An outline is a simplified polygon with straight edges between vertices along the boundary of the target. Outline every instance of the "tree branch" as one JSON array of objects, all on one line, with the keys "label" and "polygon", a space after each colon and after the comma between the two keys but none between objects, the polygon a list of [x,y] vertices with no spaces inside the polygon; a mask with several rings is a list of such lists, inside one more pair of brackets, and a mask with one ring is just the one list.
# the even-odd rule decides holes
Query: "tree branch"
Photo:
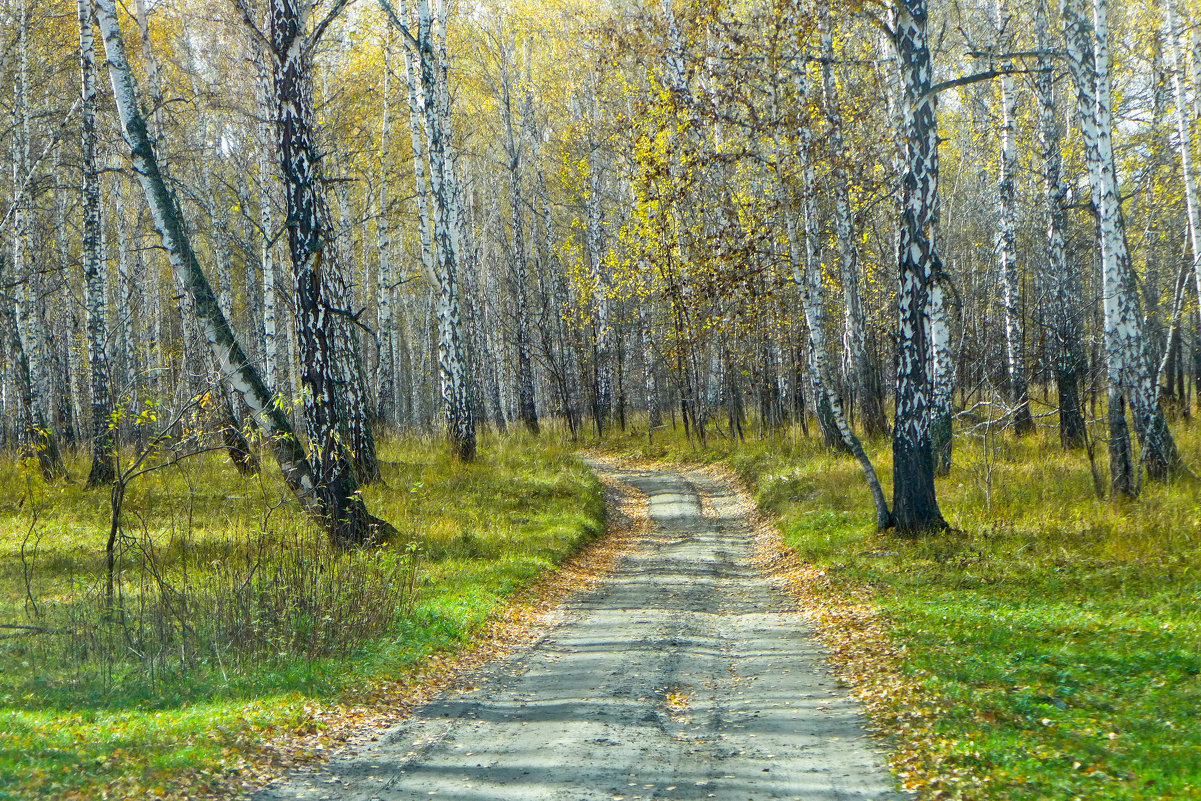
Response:
[{"label": "tree branch", "polygon": [[243,21],[257,39],[268,47],[268,52],[270,52],[270,41],[254,21],[251,12],[250,8],[245,0],[233,0],[235,7],[242,15]]},{"label": "tree branch", "polygon": [[414,37],[408,27],[400,18],[389,0],[379,0],[380,5],[387,16],[390,24],[403,35],[410,45],[420,54],[420,48],[418,40]]},{"label": "tree branch", "polygon": [[1040,72],[1041,68],[1033,69],[1002,69],[983,72],[944,81],[934,85],[922,96],[922,100],[933,96],[945,90],[987,80],[1006,75]]},{"label": "tree branch", "polygon": [[310,39],[308,49],[310,51],[314,48],[322,37],[329,26],[341,12],[352,0],[336,0],[333,6],[323,20],[315,27]]}]

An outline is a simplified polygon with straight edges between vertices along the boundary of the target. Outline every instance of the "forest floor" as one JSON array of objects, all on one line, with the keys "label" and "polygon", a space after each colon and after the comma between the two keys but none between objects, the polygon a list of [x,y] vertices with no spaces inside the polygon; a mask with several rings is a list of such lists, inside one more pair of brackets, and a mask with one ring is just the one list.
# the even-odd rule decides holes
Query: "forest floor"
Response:
[{"label": "forest floor", "polygon": [[[1062,451],[1050,426],[1020,440],[1001,430],[960,433],[951,475],[938,479],[939,498],[953,531],[912,541],[873,531],[867,493],[856,463],[797,430],[699,443],[674,430],[613,432],[601,446],[627,472],[599,471],[627,499],[603,538],[603,485],[563,437],[487,436],[477,465],[456,465],[437,440],[407,439],[385,444],[385,482],[364,491],[372,508],[400,527],[401,540],[380,551],[333,555],[289,504],[271,470],[248,482],[213,455],[149,475],[131,488],[118,571],[122,616],[104,614],[102,560],[107,498],[81,487],[82,457],[71,462],[76,481],[46,485],[19,462],[0,462],[0,622],[43,626],[47,632],[0,631],[0,798],[230,798],[290,769],[289,789],[346,798],[403,761],[401,778],[468,799],[467,781],[486,795],[483,753],[521,763],[532,793],[540,771],[562,764],[609,797],[715,797],[753,776],[756,790],[819,798],[841,779],[820,770],[830,748],[800,748],[777,729],[781,718],[806,703],[808,733],[846,727],[865,777],[859,791],[886,793],[894,779],[925,799],[1144,801],[1201,797],[1201,509],[1196,481],[1149,484],[1134,503],[1098,498],[1085,454]],[[1186,462],[1201,466],[1201,426],[1178,420],[1175,429]],[[639,488],[657,497],[658,530],[639,528]],[[887,749],[878,757],[862,739],[850,693]],[[865,443],[889,492],[891,458],[886,440]],[[554,678],[575,710],[549,702]],[[617,650],[594,647],[592,636],[623,638]],[[357,769],[342,756],[347,745],[366,757]],[[661,768],[657,777],[641,771],[646,758]],[[516,723],[488,717],[512,711]]]},{"label": "forest floor", "polygon": [[823,652],[780,584],[756,561],[752,522],[729,485],[707,473],[648,469],[619,469],[593,462],[604,476],[649,497],[650,524],[600,585],[568,602],[561,621],[530,647],[488,667],[392,729],[374,731],[353,750],[338,756],[320,772],[297,772],[257,796],[260,800],[301,798],[358,801],[436,797],[468,801],[543,799],[810,799],[893,799],[893,779],[865,728],[858,708],[827,669]]}]

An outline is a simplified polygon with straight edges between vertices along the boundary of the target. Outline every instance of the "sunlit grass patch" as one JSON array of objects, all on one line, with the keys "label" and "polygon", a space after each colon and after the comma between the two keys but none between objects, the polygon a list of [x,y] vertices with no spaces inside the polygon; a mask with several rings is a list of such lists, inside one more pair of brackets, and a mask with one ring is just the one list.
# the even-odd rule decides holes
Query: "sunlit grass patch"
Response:
[{"label": "sunlit grass patch", "polygon": [[[101,660],[81,633],[28,635],[0,641],[0,797],[67,796],[152,797],[159,786],[203,793],[206,787],[235,781],[247,758],[275,733],[319,730],[324,710],[401,677],[431,654],[461,648],[506,602],[603,530],[603,495],[598,481],[553,434],[539,439],[520,434],[484,438],[478,463],[454,463],[442,443],[417,436],[383,443],[384,482],[363,490],[373,511],[396,525],[399,537],[376,552],[338,554],[329,549],[291,502],[268,460],[262,476],[246,481],[218,455],[203,456],[141,479],[131,487],[124,521],[130,540],[120,566],[125,617],[104,622],[110,648]],[[46,484],[10,460],[0,468],[0,621],[60,628],[94,611],[102,585],[104,544],[108,531],[107,491],[85,491],[80,483]],[[213,618],[223,616],[250,625],[250,630],[216,648]],[[248,598],[269,614],[233,613],[218,601]],[[134,653],[124,642],[173,644],[164,653]],[[142,570],[146,551],[168,585],[161,587]],[[262,583],[273,577],[276,592],[263,607]],[[170,634],[155,640],[155,626],[175,626]],[[395,582],[413,581],[414,594],[397,590]],[[72,472],[83,476],[86,463],[76,456]],[[255,592],[237,594],[245,579]],[[337,638],[358,619],[361,628]],[[379,576],[379,586],[362,586],[372,576]]]}]

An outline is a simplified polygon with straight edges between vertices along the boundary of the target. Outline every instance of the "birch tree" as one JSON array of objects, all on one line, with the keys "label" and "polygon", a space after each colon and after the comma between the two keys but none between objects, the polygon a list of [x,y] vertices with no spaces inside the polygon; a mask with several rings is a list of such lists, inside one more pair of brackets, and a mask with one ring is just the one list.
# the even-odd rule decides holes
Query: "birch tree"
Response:
[{"label": "birch tree", "polygon": [[296,292],[297,328],[306,429],[317,490],[322,496],[322,505],[333,521],[335,539],[346,541],[362,540],[372,521],[359,494],[355,458],[373,458],[373,445],[362,443],[353,427],[361,422],[361,403],[353,398],[358,368],[343,329],[349,311],[343,278],[338,272],[337,253],[313,129],[311,51],[342,4],[337,4],[311,35],[308,31],[308,4],[301,0],[272,0],[269,10],[268,42],[272,59],[277,153],[288,221],[288,243]]},{"label": "birch tree", "polygon": [[936,499],[930,413],[934,368],[931,350],[941,346],[930,337],[931,296],[942,271],[936,240],[939,217],[939,166],[936,96],[932,91],[931,59],[927,37],[928,7],[926,0],[894,0],[891,33],[898,58],[901,80],[901,103],[906,161],[902,187],[902,207],[899,225],[899,264],[896,408],[893,435],[893,521],[899,533],[914,534],[947,527]]},{"label": "birch tree", "polygon": [[[863,470],[874,503],[877,528],[883,530],[891,525],[892,517],[874,467],[848,423],[831,376],[829,351],[826,340],[825,305],[816,207],[817,185],[813,160],[812,133],[807,115],[803,115],[797,133],[797,157],[800,174],[804,232],[803,250],[790,204],[785,203],[785,221],[794,278],[800,290],[804,317],[807,326],[814,385],[844,448],[855,457]],[[803,72],[797,78],[798,100],[806,104],[808,84]]]},{"label": "birch tree", "polygon": [[1109,404],[1111,490],[1116,495],[1135,496],[1139,489],[1133,470],[1125,407],[1128,402],[1149,478],[1163,479],[1184,467],[1159,405],[1144,335],[1139,298],[1127,245],[1125,225],[1120,204],[1113,148],[1112,96],[1109,74],[1108,0],[1093,0],[1091,17],[1083,0],[1061,0],[1067,61],[1076,91],[1078,116],[1085,147],[1085,156],[1097,225],[1102,266],[1104,341],[1107,369]]},{"label": "birch tree", "polygon": [[100,177],[96,153],[97,131],[97,77],[92,0],[77,0],[80,51],[81,99],[82,206],[84,216],[82,234],[82,263],[84,278],[92,434],[92,460],[87,482],[89,487],[108,485],[115,477],[112,393],[106,347],[106,302],[102,267],[100,214],[101,210]]},{"label": "birch tree", "polygon": [[1081,324],[1079,307],[1082,290],[1080,271],[1077,265],[1068,261],[1065,255],[1066,207],[1066,188],[1062,174],[1062,135],[1058,117],[1054,75],[1056,62],[1053,56],[1053,43],[1046,0],[1035,0],[1033,18],[1038,53],[1037,66],[1033,79],[1039,105],[1039,151],[1043,189],[1043,215],[1045,223],[1044,261],[1046,282],[1050,286],[1051,306],[1050,320],[1055,341],[1054,367],[1059,409],[1059,427],[1061,443],[1066,448],[1083,447],[1086,443],[1086,433],[1080,398],[1080,382],[1083,363],[1081,348]]},{"label": "birch tree", "polygon": [[[1198,181],[1193,154],[1193,143],[1190,111],[1185,79],[1185,67],[1181,44],[1185,34],[1185,18],[1177,8],[1176,0],[1165,0],[1165,34],[1168,40],[1168,55],[1175,106],[1178,140],[1177,144],[1183,180],[1192,270],[1199,300],[1201,300],[1201,198],[1198,194]],[[1198,86],[1194,83],[1194,94],[1199,92]]]},{"label": "birch tree", "polygon": [[512,46],[504,30],[497,32],[500,99],[499,103],[504,131],[504,149],[508,167],[510,210],[511,285],[515,303],[514,326],[514,347],[516,354],[517,405],[519,419],[532,433],[539,434],[539,424],[534,395],[534,378],[531,359],[529,326],[530,312],[526,242],[524,227],[524,209],[522,173],[522,144],[514,126],[513,96],[514,90]]},{"label": "birch tree", "polygon": [[390,213],[390,191],[388,157],[392,134],[392,109],[391,105],[393,62],[393,37],[390,27],[383,41],[384,57],[381,102],[382,106],[380,135],[378,188],[377,247],[379,264],[378,281],[378,331],[380,352],[377,379],[379,417],[386,421],[395,423],[397,415],[396,345],[394,312],[396,284]]},{"label": "birch tree", "polygon": [[[447,432],[456,455],[464,461],[474,460],[476,452],[476,432],[465,350],[461,333],[460,285],[462,208],[455,184],[447,138],[449,90],[445,86],[446,66],[439,53],[445,48],[435,42],[433,21],[428,0],[415,0],[415,27],[406,2],[399,3],[399,14],[388,0],[380,0],[390,22],[402,35],[406,44],[406,69],[409,79],[410,120],[414,143],[414,168],[418,183],[418,196],[432,199],[432,209],[427,201],[422,212],[422,239],[423,265],[436,290],[440,391]],[[440,98],[446,102],[440,113]]]},{"label": "birch tree", "polygon": [[831,186],[833,194],[833,220],[839,252],[839,263],[845,310],[844,325],[844,343],[854,396],[859,408],[861,420],[868,436],[882,436],[888,433],[888,423],[883,404],[883,395],[878,366],[869,354],[869,331],[865,317],[860,288],[859,256],[856,246],[857,235],[851,210],[850,179],[845,164],[844,126],[839,93],[834,74],[833,19],[828,7],[823,7],[821,14],[821,68],[825,110],[828,121],[828,148],[832,156]]},{"label": "birch tree", "polygon": [[[269,436],[269,442],[286,481],[305,509],[319,519],[337,544],[359,543],[391,531],[391,526],[368,513],[361,496],[355,490],[352,473],[342,472],[351,479],[330,486],[313,467],[274,394],[270,391],[236,339],[197,258],[173,193],[163,179],[153,141],[142,113],[117,14],[115,0],[96,0],[96,13],[105,48],[106,60],[121,129],[158,233],[179,283],[187,290],[210,351]],[[322,444],[319,439],[311,446],[318,450]]]},{"label": "birch tree", "polygon": [[[1019,166],[1015,131],[1016,99],[1012,63],[1003,60],[997,67],[1003,74],[999,77],[1000,145],[1000,166],[997,189],[999,204],[999,221],[997,241],[999,276],[1002,292],[1006,338],[1009,399],[1013,407],[1012,416],[1015,433],[1020,436],[1033,432],[1034,425],[1030,410],[1025,358],[1021,298],[1021,278],[1017,262],[1016,227],[1016,173]],[[994,0],[994,19],[999,37],[1012,26],[1006,0]]]}]

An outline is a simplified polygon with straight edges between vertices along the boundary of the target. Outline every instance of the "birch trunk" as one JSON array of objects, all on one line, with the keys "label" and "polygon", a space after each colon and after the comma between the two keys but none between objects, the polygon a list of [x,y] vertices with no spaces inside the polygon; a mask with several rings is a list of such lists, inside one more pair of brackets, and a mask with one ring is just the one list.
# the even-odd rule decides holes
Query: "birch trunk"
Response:
[{"label": "birch trunk", "polygon": [[[67,476],[56,437],[47,424],[37,386],[31,375],[30,366],[19,330],[17,313],[11,302],[0,293],[0,325],[7,347],[8,367],[13,379],[12,387],[16,396],[17,422],[15,434],[20,440],[27,454],[36,458],[43,477],[48,481]],[[0,255],[0,281],[4,276],[4,259]]]},{"label": "birch trunk", "polygon": [[[464,327],[460,314],[460,290],[474,273],[475,255],[466,219],[466,209],[460,183],[457,178],[449,76],[449,60],[446,47],[446,23],[447,7],[444,0],[434,0],[431,14],[425,0],[418,0],[417,5],[420,31],[420,19],[429,20],[424,27],[429,50],[422,63],[431,66],[426,97],[434,100],[425,107],[438,131],[439,144],[437,159],[431,143],[431,177],[437,164],[442,181],[431,181],[431,188],[443,207],[450,257],[446,259],[447,299],[442,302],[445,311],[440,318],[445,318],[443,337],[447,343],[449,369],[446,374],[464,373],[463,379],[453,379],[451,388],[456,411],[453,438],[464,461],[475,458],[474,416],[471,410],[474,398],[467,369],[473,357],[466,349],[471,337],[461,335]],[[468,417],[471,431],[469,447],[465,422]]]},{"label": "birch trunk", "polygon": [[1046,228],[1044,255],[1048,282],[1051,288],[1052,306],[1050,316],[1055,339],[1054,372],[1058,395],[1060,440],[1064,448],[1079,448],[1086,446],[1086,432],[1080,397],[1080,380],[1084,365],[1081,341],[1082,336],[1079,303],[1082,292],[1080,271],[1075,263],[1069,264],[1065,255],[1066,207],[1066,188],[1062,176],[1062,134],[1057,114],[1051,34],[1046,0],[1035,0],[1034,25],[1039,53],[1034,82],[1039,104],[1039,142],[1044,190],[1043,206]]},{"label": "birch trunk", "polygon": [[135,283],[131,268],[128,218],[125,212],[125,182],[115,158],[109,168],[113,171],[112,194],[114,217],[112,227],[117,243],[117,269],[115,277],[116,289],[114,298],[120,310],[117,320],[118,330],[118,354],[119,368],[117,373],[134,392],[136,399],[136,389],[138,382],[138,366],[134,344],[135,302]]},{"label": "birch trunk", "polygon": [[86,322],[91,401],[92,457],[87,487],[96,487],[109,484],[115,479],[114,440],[110,373],[105,346],[106,305],[100,248],[101,229],[100,222],[101,197],[99,168],[96,155],[97,125],[96,114],[97,76],[93,22],[93,0],[77,0],[79,35],[82,103],[81,107],[82,203],[84,213],[81,257],[85,283]]},{"label": "birch trunk", "polygon": [[[1108,0],[1094,0],[1091,21],[1084,7],[1084,0],[1061,0],[1068,65],[1076,88],[1077,103],[1094,206],[1097,214],[1102,267],[1104,334],[1108,379],[1113,389],[1127,399],[1142,449],[1142,459],[1150,478],[1162,479],[1184,467],[1159,405],[1147,351],[1137,288],[1127,247],[1125,227],[1120,205],[1112,143],[1112,110],[1108,63]],[[1123,455],[1130,449],[1123,411],[1110,407],[1111,487],[1115,494],[1134,496],[1138,492],[1131,461]]]},{"label": "birch trunk", "polygon": [[306,32],[306,3],[302,0],[271,0],[269,29],[275,105],[276,144],[289,224],[288,243],[296,289],[297,329],[307,435],[316,488],[329,521],[331,537],[341,545],[368,542],[379,522],[367,510],[359,492],[355,456],[370,456],[352,429],[358,420],[346,418],[357,411],[353,403],[353,372],[358,366],[343,329],[345,286],[339,268],[312,125],[312,93],[309,52],[311,42]]},{"label": "birch trunk", "polygon": [[10,368],[13,376],[19,414],[18,433],[27,449],[36,455],[43,476],[49,481],[66,475],[57,439],[46,418],[43,391],[44,384],[41,364],[43,336],[33,305],[34,285],[39,279],[30,264],[29,228],[32,214],[29,191],[30,176],[31,112],[29,97],[29,33],[30,25],[28,0],[21,0],[18,7],[17,69],[14,82],[14,124],[12,130],[13,176],[14,193],[12,201],[13,241],[12,276],[0,286],[11,287],[5,294],[16,299],[14,303],[5,303],[9,308],[0,311],[8,320],[0,323],[7,329]]},{"label": "birch trunk", "polygon": [[951,327],[952,314],[946,276],[940,272],[933,276],[928,292],[928,310],[930,347],[933,375],[930,396],[930,436],[935,475],[944,476],[950,474],[953,458],[953,402],[955,359]]},{"label": "birch trunk", "polygon": [[844,343],[854,397],[858,403],[861,420],[868,437],[885,436],[889,433],[888,421],[884,408],[879,366],[869,354],[869,333],[861,298],[858,253],[855,243],[857,233],[852,216],[850,197],[850,181],[845,165],[847,157],[843,133],[843,121],[839,95],[833,71],[833,23],[828,6],[824,8],[821,17],[821,70],[826,113],[829,124],[828,143],[832,156],[833,221],[838,244],[840,272],[845,304]]},{"label": "birch trunk", "polygon": [[594,319],[593,410],[594,422],[598,436],[602,436],[609,420],[612,401],[612,331],[607,281],[605,277],[603,261],[604,247],[602,235],[602,220],[600,204],[600,176],[595,157],[590,152],[588,170],[588,191],[585,201],[585,235],[592,286]]},{"label": "birch trunk", "polygon": [[[1021,302],[1021,278],[1017,262],[1016,223],[1016,178],[1018,159],[1015,131],[1016,99],[1013,76],[1004,73],[1000,79],[1000,139],[1001,145],[999,179],[997,189],[1000,208],[998,238],[999,276],[1003,299],[1007,351],[1008,393],[1015,433],[1020,436],[1034,432],[1034,423],[1030,412],[1025,361]],[[1005,0],[996,0],[994,5],[995,19],[998,31],[1005,31],[1011,21]],[[1000,70],[1010,70],[1013,64],[1000,64]]]},{"label": "birch trunk", "polygon": [[501,103],[502,121],[505,128],[505,142],[508,164],[512,238],[511,244],[512,284],[515,306],[515,328],[514,345],[516,353],[517,407],[518,417],[531,433],[539,434],[539,424],[534,395],[534,379],[530,354],[528,282],[528,271],[523,218],[523,197],[521,174],[521,146],[514,130],[508,48],[502,44],[501,69]]},{"label": "birch trunk", "polygon": [[[812,134],[806,121],[802,121],[798,135],[798,154],[802,179],[801,192],[804,217],[804,248],[802,252],[791,204],[786,200],[784,204],[786,230],[789,243],[789,252],[794,278],[799,288],[808,335],[812,379],[819,404],[819,420],[824,428],[832,425],[842,447],[856,458],[862,468],[872,496],[878,529],[883,530],[891,524],[892,517],[874,466],[847,421],[829,369],[829,353],[826,340],[825,305],[816,208],[817,185],[812,153]],[[807,100],[807,82],[803,74],[797,80],[799,97]],[[779,162],[777,157],[777,176],[784,188]]]},{"label": "birch trunk", "polygon": [[[81,333],[79,316],[74,313],[66,314],[67,321],[63,329],[66,342],[65,353],[65,374],[73,442],[84,437],[83,393],[80,386],[82,381],[90,381],[90,373],[81,362],[81,355],[87,354],[87,344],[81,349],[78,342],[87,343],[86,319]],[[67,235],[67,212],[68,194],[61,192],[57,195],[55,221],[59,271],[64,278],[69,275],[70,251]],[[63,167],[61,146],[56,146],[56,173],[64,183],[69,179]],[[84,302],[86,313],[86,284]]]},{"label": "birch trunk", "polygon": [[[580,394],[576,367],[581,361],[576,339],[567,324],[569,296],[566,278],[562,264],[556,253],[555,247],[553,221],[550,210],[550,201],[543,173],[538,171],[537,187],[542,245],[541,261],[543,266],[545,303],[549,306],[549,321],[550,331],[546,333],[547,345],[545,349],[549,361],[554,361],[559,391],[561,412],[566,419],[573,442],[579,436],[582,423],[578,400]],[[535,145],[535,162],[539,161]]]},{"label": "birch trunk", "polygon": [[380,419],[391,425],[398,424],[396,389],[396,360],[394,306],[396,284],[391,236],[388,154],[392,136],[391,119],[392,38],[390,34],[384,40],[384,70],[382,94],[381,140],[379,158],[379,178],[378,213],[376,227],[379,266],[377,295],[378,299],[379,363],[377,374],[378,388],[378,412]]},{"label": "birch trunk", "polygon": [[[1181,43],[1184,33],[1184,19],[1176,7],[1177,0],[1166,0],[1166,18],[1169,67],[1171,71],[1176,113],[1179,152],[1185,189],[1185,196],[1190,250],[1192,255],[1192,270],[1199,299],[1201,299],[1201,198],[1198,194],[1198,181],[1193,156],[1193,145],[1188,100],[1186,91]],[[1194,92],[1201,93],[1201,87],[1194,85]]]},{"label": "birch trunk", "polygon": [[936,499],[931,431],[932,394],[934,371],[932,348],[938,350],[931,337],[931,294],[942,272],[936,242],[939,208],[938,181],[938,137],[935,96],[931,92],[931,60],[927,40],[928,10],[926,0],[895,0],[893,20],[894,41],[901,73],[901,106],[903,115],[906,168],[902,189],[902,208],[899,226],[899,270],[896,411],[893,435],[894,477],[893,516],[898,532],[907,535],[947,528]]},{"label": "birch trunk", "polygon": [[644,375],[644,386],[648,418],[648,442],[653,442],[653,431],[662,426],[662,416],[656,371],[656,360],[649,311],[646,303],[640,303],[639,308],[639,323],[642,351]]},{"label": "birch trunk", "polygon": [[[537,168],[535,190],[539,215],[540,245],[539,249],[544,303],[549,305],[550,331],[543,331],[547,362],[555,364],[556,382],[559,388],[561,412],[567,421],[572,439],[578,438],[581,422],[577,402],[578,395],[577,374],[574,367],[580,363],[579,350],[567,324],[568,292],[563,266],[557,255],[549,195],[544,172]],[[535,165],[540,164],[539,145],[541,132],[536,130],[532,138],[532,160]],[[526,97],[527,119],[532,118],[532,88]]]},{"label": "birch trunk", "polygon": [[[218,305],[217,300],[192,247],[174,197],[163,178],[151,137],[138,105],[137,94],[118,21],[115,0],[96,0],[97,17],[105,46],[107,64],[122,131],[157,230],[179,283],[187,290],[212,355],[263,426],[286,481],[306,510],[318,517],[338,542],[364,539],[373,532],[389,532],[389,524],[364,514],[364,530],[348,531],[348,518],[322,485],[284,413],[239,344]],[[362,505],[361,498],[354,494],[343,503]]]},{"label": "birch trunk", "polygon": [[[437,356],[441,397],[446,429],[456,456],[464,461],[474,460],[476,453],[476,432],[466,355],[462,340],[460,285],[461,205],[457,200],[450,158],[445,115],[438,111],[443,96],[439,81],[446,78],[444,66],[438,60],[432,29],[433,22],[428,0],[416,0],[416,34],[412,34],[408,4],[401,2],[401,16],[394,14],[389,3],[383,2],[391,23],[406,35],[406,67],[409,78],[410,115],[421,227],[423,266],[436,291],[435,302],[438,336]],[[428,156],[428,197],[424,188],[425,160]],[[433,200],[433,209],[429,208],[428,198]]]}]

